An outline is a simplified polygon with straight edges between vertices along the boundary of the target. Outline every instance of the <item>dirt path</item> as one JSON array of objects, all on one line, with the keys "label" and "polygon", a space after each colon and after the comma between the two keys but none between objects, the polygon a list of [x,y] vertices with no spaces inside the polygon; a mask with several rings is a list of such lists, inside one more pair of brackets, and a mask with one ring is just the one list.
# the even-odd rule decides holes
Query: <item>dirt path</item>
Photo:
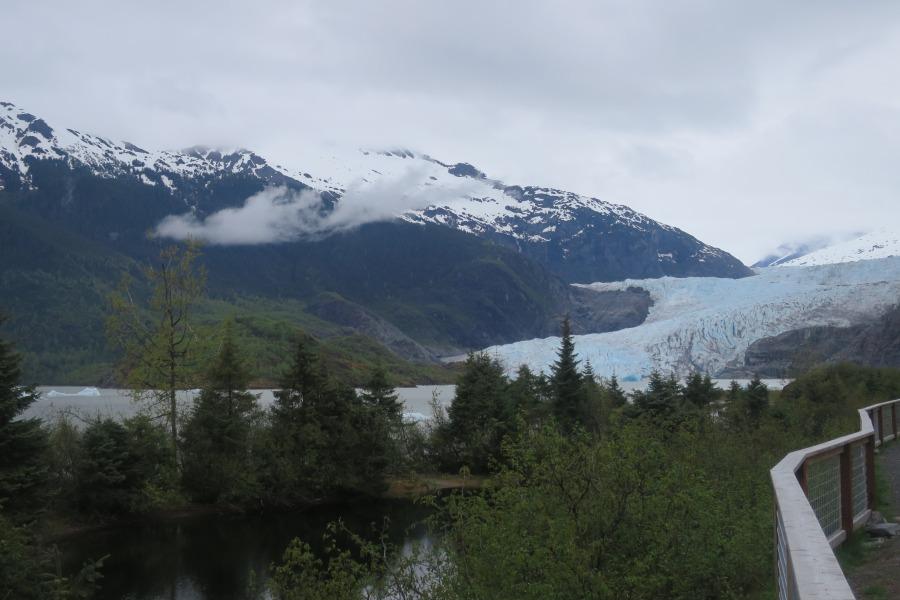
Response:
[{"label": "dirt path", "polygon": [[[875,600],[900,599],[900,536],[888,539],[880,543],[865,536],[865,547],[862,552],[860,563],[847,571],[848,579],[857,598],[861,600]],[[877,502],[881,507],[890,506],[889,510],[885,510],[884,515],[887,520],[896,522],[900,517],[900,443],[894,442],[884,447],[876,459],[879,476],[886,485],[879,487],[878,493],[888,495],[887,499]]]}]

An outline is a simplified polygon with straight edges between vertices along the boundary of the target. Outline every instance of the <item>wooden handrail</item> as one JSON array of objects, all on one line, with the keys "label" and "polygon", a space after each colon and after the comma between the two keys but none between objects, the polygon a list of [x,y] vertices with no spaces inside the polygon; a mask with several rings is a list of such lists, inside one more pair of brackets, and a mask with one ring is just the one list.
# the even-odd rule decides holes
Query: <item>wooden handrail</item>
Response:
[{"label": "wooden handrail", "polygon": [[[899,399],[868,406],[859,410],[860,428],[858,432],[789,453],[770,472],[775,495],[776,513],[776,574],[779,598],[785,600],[853,600],[854,596],[833,552],[833,548],[846,540],[853,531],[865,523],[874,505],[875,498],[874,475],[874,449],[886,441],[897,438],[897,412]],[[841,529],[829,538],[825,533],[808,497],[807,466],[817,460],[827,460],[839,454],[840,477],[839,484]],[[853,497],[853,448],[865,443],[866,505],[864,510],[854,514]],[[872,417],[877,412],[879,426],[876,432]],[[889,415],[892,427],[886,428],[884,419],[885,415]]]}]

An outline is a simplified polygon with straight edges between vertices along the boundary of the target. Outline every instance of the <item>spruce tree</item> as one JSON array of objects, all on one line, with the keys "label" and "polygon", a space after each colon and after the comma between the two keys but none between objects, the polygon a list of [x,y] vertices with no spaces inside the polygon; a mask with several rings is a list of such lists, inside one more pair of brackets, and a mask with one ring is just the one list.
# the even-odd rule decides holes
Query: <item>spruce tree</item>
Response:
[{"label": "spruce tree", "polygon": [[195,402],[189,419],[184,428],[184,478],[186,486],[198,500],[209,502],[224,500],[242,502],[252,493],[253,477],[249,464],[250,430],[258,411],[257,398],[247,390],[250,380],[250,374],[238,352],[231,322],[226,322],[219,351],[206,373],[204,386]]},{"label": "spruce tree", "polygon": [[716,398],[717,394],[716,388],[708,374],[702,377],[699,373],[694,373],[688,377],[682,390],[682,394],[686,402],[702,410],[706,410]]},{"label": "spruce tree", "polygon": [[737,381],[733,380],[730,383],[729,389],[727,395],[728,400],[730,405],[736,404],[742,397],[743,391],[740,385]]},{"label": "spruce tree", "polygon": [[562,321],[561,338],[561,344],[557,354],[557,360],[552,367],[551,380],[554,392],[553,404],[555,416],[564,428],[569,429],[584,418],[584,404],[583,381],[578,369],[578,362],[571,330],[571,324],[567,315]]},{"label": "spruce tree", "polygon": [[745,391],[744,398],[746,409],[746,414],[750,423],[754,426],[758,424],[763,415],[768,411],[769,403],[769,394],[767,386],[763,384],[759,377],[755,376],[747,386]]},{"label": "spruce tree", "polygon": [[360,396],[362,400],[383,413],[391,422],[399,422],[402,418],[402,410],[403,406],[399,401],[394,386],[389,383],[387,373],[383,366],[379,364],[374,369],[369,379],[363,387]]},{"label": "spruce tree", "polygon": [[507,397],[508,380],[500,363],[485,353],[473,353],[468,356],[461,374],[457,380],[456,393],[449,409],[449,433],[463,463],[476,472],[484,472],[492,458],[499,456],[501,440],[511,424],[511,417],[508,412]]},{"label": "spruce tree", "polygon": [[627,402],[626,394],[619,384],[617,376],[613,374],[610,379],[605,391],[610,399],[613,408],[617,408],[625,406]]},{"label": "spruce tree", "polygon": [[604,430],[608,426],[611,410],[611,404],[603,388],[597,380],[590,362],[586,360],[583,376],[582,387],[583,407],[584,413],[581,418],[583,423],[587,430],[595,433]]},{"label": "spruce tree", "polygon": [[267,442],[266,459],[261,468],[265,482],[263,486],[269,503],[288,506],[305,503],[323,495],[324,475],[323,463],[327,462],[325,435],[316,412],[326,392],[326,382],[315,354],[311,353],[303,336],[297,335],[291,362],[280,381],[280,388],[274,391],[274,402],[271,408],[271,426]]},{"label": "spruce tree", "polygon": [[16,419],[39,397],[34,388],[20,385],[21,372],[20,368],[21,358],[9,343],[0,338],[0,504],[5,512],[14,513],[22,509],[33,511],[40,502],[47,478],[47,470],[43,455],[47,446],[47,438],[39,419]]},{"label": "spruce tree", "polygon": [[665,378],[659,371],[653,371],[650,375],[646,391],[634,393],[634,401],[630,413],[635,414],[645,414],[658,421],[671,420],[681,412],[682,399],[677,378],[673,374]]},{"label": "spruce tree", "polygon": [[509,384],[508,395],[510,407],[509,411],[512,416],[522,416],[528,423],[539,419],[543,416],[542,395],[541,383],[528,366],[523,364],[519,368],[515,379]]}]

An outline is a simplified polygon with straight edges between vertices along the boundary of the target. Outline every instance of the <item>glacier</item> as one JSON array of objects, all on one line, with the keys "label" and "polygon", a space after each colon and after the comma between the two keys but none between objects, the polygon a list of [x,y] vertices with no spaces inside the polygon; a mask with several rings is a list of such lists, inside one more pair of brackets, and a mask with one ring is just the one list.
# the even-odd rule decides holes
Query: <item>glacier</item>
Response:
[{"label": "glacier", "polygon": [[[755,276],[739,279],[700,277],[651,279],[589,284],[580,286],[597,291],[618,290],[639,286],[650,293],[653,305],[645,322],[637,327],[606,333],[573,336],[580,360],[589,361],[597,375],[632,379],[646,377],[654,370],[684,376],[693,372],[707,373],[714,376],[730,363],[741,361],[749,345],[756,340],[806,326],[848,326],[878,315],[900,301],[900,256],[879,259],[808,266],[781,266],[757,269]],[[537,371],[549,372],[560,343],[558,336],[489,347],[484,351],[500,360],[511,375],[522,363]]]}]

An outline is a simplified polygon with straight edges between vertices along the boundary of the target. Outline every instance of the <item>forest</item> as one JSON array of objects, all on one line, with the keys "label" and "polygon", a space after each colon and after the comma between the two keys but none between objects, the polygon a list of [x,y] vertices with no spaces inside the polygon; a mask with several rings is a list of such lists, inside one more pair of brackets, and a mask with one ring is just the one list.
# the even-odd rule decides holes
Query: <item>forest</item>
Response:
[{"label": "forest", "polygon": [[[767,471],[789,450],[856,429],[855,408],[900,395],[900,371],[843,365],[813,369],[776,394],[758,380],[720,390],[700,372],[684,380],[654,372],[645,389],[625,394],[616,378],[596,378],[589,363],[580,363],[567,318],[562,320],[558,357],[550,373],[534,373],[522,366],[511,379],[496,358],[471,353],[458,374],[455,398],[446,410],[435,402],[430,422],[406,421],[388,370],[374,367],[360,391],[330,372],[298,330],[271,407],[263,410],[248,387],[255,374],[228,317],[209,340],[197,340],[192,311],[203,294],[203,276],[192,248],[167,250],[146,272],[155,287],[143,297],[130,293],[127,280],[110,299],[107,335],[120,354],[123,380],[142,393],[142,414],[121,421],[99,416],[81,421],[63,416],[48,422],[20,417],[37,393],[21,380],[21,357],[9,342],[0,342],[0,585],[9,598],[88,598],[103,585],[104,557],[99,555],[76,572],[61,572],[54,541],[68,524],[102,524],[145,517],[178,507],[217,507],[233,511],[285,511],[341,500],[379,497],[395,479],[439,472],[484,482],[453,493],[421,498],[434,509],[428,525],[438,543],[403,549],[335,522],[329,529],[326,555],[314,552],[308,540],[295,539],[246,595],[284,600],[323,598],[763,598],[772,596],[772,494]],[[175,402],[175,391],[195,387],[201,390],[186,411]]]}]

